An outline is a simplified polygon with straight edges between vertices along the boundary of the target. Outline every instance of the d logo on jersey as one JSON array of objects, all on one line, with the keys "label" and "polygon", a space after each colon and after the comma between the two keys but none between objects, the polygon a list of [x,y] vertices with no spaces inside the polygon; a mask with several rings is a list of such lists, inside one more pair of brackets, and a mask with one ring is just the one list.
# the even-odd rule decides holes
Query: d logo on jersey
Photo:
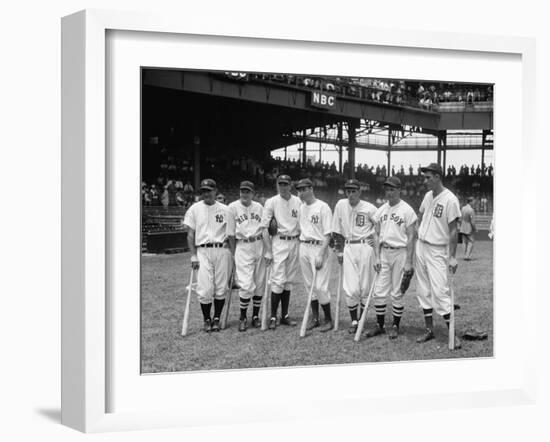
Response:
[{"label": "d logo on jersey", "polygon": [[437,218],[439,218],[442,216],[443,212],[443,205],[439,204],[438,203],[434,209],[433,216]]},{"label": "d logo on jersey", "polygon": [[356,218],[356,225],[360,227],[363,227],[365,224],[365,216],[362,214],[358,214]]}]

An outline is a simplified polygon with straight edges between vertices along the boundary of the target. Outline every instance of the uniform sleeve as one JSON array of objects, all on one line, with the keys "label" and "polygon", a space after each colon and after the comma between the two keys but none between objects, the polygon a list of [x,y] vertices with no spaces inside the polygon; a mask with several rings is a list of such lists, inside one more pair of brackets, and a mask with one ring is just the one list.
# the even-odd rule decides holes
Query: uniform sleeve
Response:
[{"label": "uniform sleeve", "polygon": [[410,209],[408,210],[405,218],[406,226],[407,228],[415,224],[416,223],[418,218],[416,214],[412,208],[408,208]]},{"label": "uniform sleeve", "polygon": [[339,201],[335,207],[334,213],[332,219],[332,232],[340,234],[342,234],[341,224],[340,219],[340,211],[341,213]]},{"label": "uniform sleeve", "polygon": [[461,217],[461,213],[459,203],[456,197],[454,198],[450,198],[447,204],[447,222],[450,223]]},{"label": "uniform sleeve", "polygon": [[195,207],[193,204],[187,211],[184,218],[184,225],[188,226],[191,230],[196,230],[195,209]]},{"label": "uniform sleeve", "polygon": [[382,209],[383,205],[381,207],[377,209],[372,218],[375,223],[379,223],[380,222],[381,214]]},{"label": "uniform sleeve", "polygon": [[332,231],[332,214],[331,210],[329,206],[325,204],[322,209],[322,214],[321,212],[323,227],[323,234],[326,235],[330,234]]},{"label": "uniform sleeve", "polygon": [[274,214],[273,201],[271,198],[266,201],[262,215],[261,226],[262,228],[266,228],[269,226],[270,222]]},{"label": "uniform sleeve", "polygon": [[235,222],[235,214],[232,208],[231,207],[227,207],[226,211],[228,220],[227,221],[227,230],[226,232],[228,236],[235,236],[236,223]]},{"label": "uniform sleeve", "polygon": [[424,197],[420,207],[419,209],[419,213],[423,214],[425,212],[427,204],[427,197],[428,193],[426,193]]}]

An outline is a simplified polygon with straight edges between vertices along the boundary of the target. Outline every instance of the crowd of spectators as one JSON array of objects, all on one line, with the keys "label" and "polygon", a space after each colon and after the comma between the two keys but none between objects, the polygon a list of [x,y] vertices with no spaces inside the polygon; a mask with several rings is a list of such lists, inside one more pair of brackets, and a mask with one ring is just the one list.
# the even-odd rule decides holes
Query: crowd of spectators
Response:
[{"label": "crowd of spectators", "polygon": [[395,79],[386,79],[334,77],[303,76],[280,74],[250,74],[239,72],[224,72],[224,77],[237,81],[256,81],[282,83],[292,86],[325,91],[329,93],[389,104],[419,107],[424,109],[437,111],[439,103],[459,103],[470,104],[493,101],[493,85],[479,84],[408,81]]}]

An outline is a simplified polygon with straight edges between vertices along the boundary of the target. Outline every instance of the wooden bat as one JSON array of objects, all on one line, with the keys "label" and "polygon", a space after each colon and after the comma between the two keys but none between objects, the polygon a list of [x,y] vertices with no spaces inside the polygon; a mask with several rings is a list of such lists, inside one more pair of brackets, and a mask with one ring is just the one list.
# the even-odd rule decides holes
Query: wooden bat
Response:
[{"label": "wooden bat", "polygon": [[192,292],[193,280],[194,275],[195,271],[193,268],[191,271],[189,284],[187,288],[187,297],[185,306],[181,332],[182,336],[186,336],[188,331],[189,320],[190,304]]},{"label": "wooden bat", "polygon": [[337,295],[336,299],[335,316],[334,327],[334,331],[337,331],[339,326],[340,303],[341,294],[342,276],[343,268],[342,270],[342,265],[340,265],[338,277]]},{"label": "wooden bat", "polygon": [[228,289],[228,293],[227,300],[224,313],[222,315],[220,326],[222,330],[225,329],[227,324],[229,312],[231,305],[231,301],[233,289],[234,279],[235,275],[235,271],[234,268],[230,278]]},{"label": "wooden bat", "polygon": [[452,273],[453,272],[449,272],[449,284],[450,294],[451,300],[450,298],[451,309],[450,316],[449,329],[448,346],[449,350],[455,350],[455,319],[454,296],[453,281],[454,277]]},{"label": "wooden bat", "polygon": [[261,330],[263,331],[267,330],[268,327],[267,322],[267,310],[268,308],[267,301],[269,290],[270,284],[269,286],[270,272],[271,268],[270,265],[267,269],[266,274],[266,278],[264,294],[262,299],[261,306]]},{"label": "wooden bat", "polygon": [[[357,330],[354,337],[354,341],[359,341],[365,324],[367,315],[368,307],[376,285],[377,279],[379,274],[377,272],[371,286],[365,305],[361,314],[360,321],[359,321]],[[361,303],[358,304],[361,305]]]},{"label": "wooden bat", "polygon": [[309,317],[309,312],[316,280],[317,273],[317,269],[314,269],[314,272],[312,284],[309,293],[303,318],[299,335],[300,337],[304,337],[306,333],[307,324]]}]

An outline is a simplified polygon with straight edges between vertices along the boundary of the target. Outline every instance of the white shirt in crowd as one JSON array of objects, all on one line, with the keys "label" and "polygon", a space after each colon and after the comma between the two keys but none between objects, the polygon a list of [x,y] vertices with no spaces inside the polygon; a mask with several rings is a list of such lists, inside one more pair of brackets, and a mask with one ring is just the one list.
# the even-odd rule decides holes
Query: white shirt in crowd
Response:
[{"label": "white shirt in crowd", "polygon": [[324,202],[320,200],[317,200],[310,205],[303,203],[300,207],[299,214],[300,236],[300,240],[314,240],[323,241],[326,235],[330,234],[332,231],[332,213],[330,207]]},{"label": "white shirt in crowd", "polygon": [[387,202],[380,207],[374,216],[375,222],[380,223],[380,234],[379,238],[380,242],[392,247],[406,247],[407,241],[406,229],[413,225],[417,221],[417,217],[411,206],[401,199],[398,203],[392,206]]},{"label": "white shirt in crowd", "polygon": [[263,209],[262,205],[256,201],[252,201],[248,207],[242,204],[241,200],[236,200],[228,205],[233,217],[235,224],[235,236],[237,240],[246,239],[261,235],[262,227],[261,225]]},{"label": "white shirt in crowd", "polygon": [[203,201],[199,201],[191,206],[187,211],[184,218],[184,224],[195,231],[195,245],[211,243],[221,243],[227,240],[228,236],[235,236],[235,223],[228,206],[216,201],[213,205],[209,206]]},{"label": "white shirt in crowd", "polygon": [[297,196],[291,195],[288,201],[279,195],[275,195],[267,200],[265,204],[261,225],[265,228],[269,226],[271,220],[274,216],[278,225],[278,234],[286,236],[297,236],[299,233],[299,220],[298,218],[301,201]]},{"label": "white shirt in crowd", "polygon": [[365,239],[374,233],[374,222],[373,218],[376,211],[376,207],[370,203],[361,199],[356,206],[352,207],[347,198],[338,201],[335,207],[332,225],[332,231],[341,234],[348,240]]},{"label": "white shirt in crowd", "polygon": [[441,193],[434,198],[432,191],[427,192],[424,198],[419,211],[422,215],[422,220],[418,232],[419,239],[433,245],[448,245],[450,241],[449,228],[448,224],[461,216],[461,213],[458,199],[450,190],[444,189]]}]

